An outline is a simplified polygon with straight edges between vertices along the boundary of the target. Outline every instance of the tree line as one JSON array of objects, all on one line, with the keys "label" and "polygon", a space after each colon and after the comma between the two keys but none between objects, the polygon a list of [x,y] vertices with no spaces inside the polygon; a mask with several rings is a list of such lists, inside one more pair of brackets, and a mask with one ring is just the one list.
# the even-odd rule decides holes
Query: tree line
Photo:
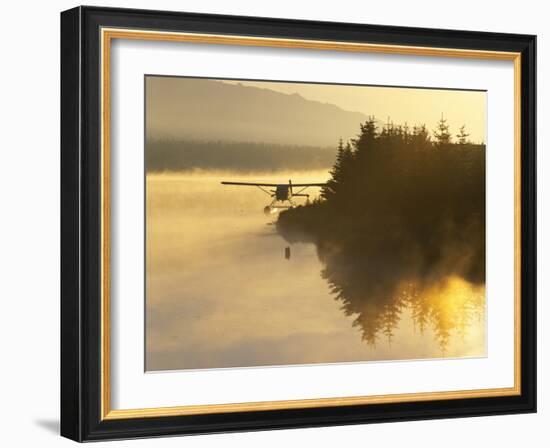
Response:
[{"label": "tree line", "polygon": [[246,142],[177,140],[165,139],[151,140],[146,141],[146,168],[148,172],[177,171],[187,171],[195,169],[227,170],[243,172],[260,171],[305,170],[329,169],[334,161],[334,147],[325,147]]},{"label": "tree line", "polygon": [[[443,117],[431,134],[425,125],[412,127],[388,123],[380,128],[373,116],[359,127],[358,137],[338,144],[336,160],[331,171],[331,177],[318,199],[310,204],[281,212],[277,224],[278,231],[289,241],[308,240],[316,243],[319,256],[325,267],[323,274],[347,314],[356,316],[356,324],[362,328],[364,337],[372,343],[381,330],[389,337],[399,320],[404,285],[414,285],[417,300],[422,301],[422,290],[454,276],[476,285],[483,285],[485,281],[485,145],[470,142],[464,125],[454,136]],[[441,312],[430,311],[435,330],[442,328]],[[446,332],[451,331],[448,318]]]}]

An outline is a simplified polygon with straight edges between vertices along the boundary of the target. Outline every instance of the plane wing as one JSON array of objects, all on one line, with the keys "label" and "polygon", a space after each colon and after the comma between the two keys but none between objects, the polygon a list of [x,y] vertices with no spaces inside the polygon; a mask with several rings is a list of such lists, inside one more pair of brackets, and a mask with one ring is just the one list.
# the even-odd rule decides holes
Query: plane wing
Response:
[{"label": "plane wing", "polygon": [[[221,184],[228,185],[252,186],[256,186],[261,187],[261,186],[266,187],[289,186],[290,185],[286,183],[280,184],[258,183],[236,182],[222,181]],[[307,183],[296,184],[292,183],[291,186],[294,187],[313,187],[315,186],[322,187],[326,185],[325,183]]]},{"label": "plane wing", "polygon": [[231,185],[250,186],[255,186],[262,187],[260,186],[267,187],[276,187],[280,184],[257,183],[237,182],[232,182],[222,181],[221,184],[227,185]]}]

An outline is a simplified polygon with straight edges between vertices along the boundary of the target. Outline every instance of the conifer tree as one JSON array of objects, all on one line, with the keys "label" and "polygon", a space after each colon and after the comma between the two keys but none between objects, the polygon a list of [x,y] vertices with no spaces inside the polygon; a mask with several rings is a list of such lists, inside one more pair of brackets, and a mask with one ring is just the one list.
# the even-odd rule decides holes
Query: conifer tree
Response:
[{"label": "conifer tree", "polygon": [[469,142],[468,141],[467,138],[468,138],[470,134],[466,133],[465,126],[466,125],[464,125],[459,128],[459,132],[456,136],[458,140],[458,144],[463,145],[464,145]]},{"label": "conifer tree", "polygon": [[340,138],[337,149],[336,159],[333,167],[330,172],[332,178],[328,180],[320,195],[325,199],[331,199],[341,188],[341,186],[348,174],[347,172],[353,156],[350,144],[348,142],[345,147],[341,138]]},{"label": "conifer tree", "polygon": [[429,133],[425,125],[415,125],[413,128],[412,134],[410,138],[410,142],[414,148],[421,150],[431,148],[431,142]]},{"label": "conifer tree", "polygon": [[433,133],[436,140],[436,144],[439,146],[451,143],[451,135],[450,131],[449,126],[446,119],[442,116],[438,123],[436,128]]},{"label": "conifer tree", "polygon": [[367,121],[363,124],[360,124],[360,132],[357,138],[352,140],[355,148],[359,153],[371,146],[375,140],[377,136],[377,132],[376,121],[374,116],[369,116]]}]

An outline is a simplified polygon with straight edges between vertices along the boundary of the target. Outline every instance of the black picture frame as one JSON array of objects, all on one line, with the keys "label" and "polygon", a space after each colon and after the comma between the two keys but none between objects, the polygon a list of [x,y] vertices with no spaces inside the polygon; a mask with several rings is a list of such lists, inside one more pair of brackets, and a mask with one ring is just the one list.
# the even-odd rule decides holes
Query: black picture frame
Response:
[{"label": "black picture frame", "polygon": [[[61,435],[79,441],[306,427],[536,412],[536,79],[536,36],[526,35],[278,19],[92,7],[78,7],[61,13]],[[521,331],[521,394],[509,396],[312,408],[101,420],[101,251],[100,118],[100,31],[102,27],[295,39],[512,52],[521,53],[521,301],[520,311]]]}]

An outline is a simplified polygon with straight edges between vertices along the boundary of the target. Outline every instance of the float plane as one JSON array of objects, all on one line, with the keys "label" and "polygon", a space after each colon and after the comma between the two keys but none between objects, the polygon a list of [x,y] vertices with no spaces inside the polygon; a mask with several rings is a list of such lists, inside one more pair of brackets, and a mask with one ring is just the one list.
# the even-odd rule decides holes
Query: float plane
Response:
[{"label": "float plane", "polygon": [[[271,203],[264,207],[264,213],[267,214],[275,213],[281,209],[288,209],[296,206],[296,203],[292,199],[296,197],[306,197],[309,201],[309,194],[302,192],[311,187],[324,187],[326,183],[303,183],[293,184],[290,179],[287,183],[282,184],[264,183],[234,182],[228,181],[223,181],[220,183],[224,185],[243,186],[248,186],[257,187],[273,199]],[[294,188],[298,188],[298,191],[294,192]],[[285,205],[287,203],[290,205]]]}]

